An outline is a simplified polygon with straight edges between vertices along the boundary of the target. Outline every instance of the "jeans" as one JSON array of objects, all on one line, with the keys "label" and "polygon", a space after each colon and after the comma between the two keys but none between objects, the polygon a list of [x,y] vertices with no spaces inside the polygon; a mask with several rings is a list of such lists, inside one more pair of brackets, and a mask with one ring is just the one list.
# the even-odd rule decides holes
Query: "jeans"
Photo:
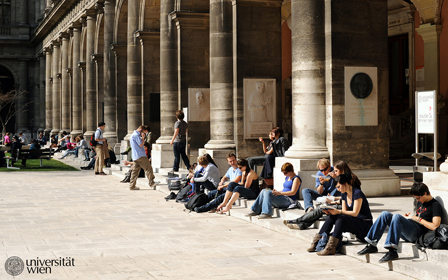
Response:
[{"label": "jeans", "polygon": [[200,212],[206,212],[216,208],[224,201],[225,193],[218,195],[215,199],[216,193],[219,191],[215,190],[212,190],[214,191],[210,191],[207,195],[210,202],[208,204],[198,207],[197,211]]},{"label": "jeans", "polygon": [[386,248],[391,247],[397,249],[400,237],[406,241],[414,243],[421,235],[425,233],[425,228],[414,221],[411,221],[399,214],[392,214],[384,210],[376,221],[370,229],[365,239],[369,243],[376,246],[379,240],[382,236],[387,226],[389,226],[389,229],[384,247]]},{"label": "jeans", "polygon": [[195,191],[198,192],[203,192],[204,189],[206,189],[210,191],[215,190],[216,190],[216,188],[214,184],[211,181],[207,180],[203,182],[195,182]]},{"label": "jeans", "polygon": [[63,159],[64,158],[70,154],[76,154],[75,150],[67,150],[63,156],[60,158]]},{"label": "jeans", "polygon": [[185,151],[186,147],[186,141],[182,141],[184,142],[174,142],[173,144],[174,156],[175,156],[173,168],[174,171],[178,171],[179,169],[180,160],[180,156],[182,156],[182,159],[187,169],[191,168],[190,167],[190,163]]},{"label": "jeans", "polygon": [[269,190],[263,189],[255,201],[251,208],[252,211],[258,214],[267,214],[271,215],[273,214],[273,210],[272,206],[279,208],[286,208],[293,202],[291,198],[288,197],[283,195],[275,196],[272,194],[272,190]]},{"label": "jeans", "polygon": [[302,191],[302,195],[304,200],[305,210],[308,210],[309,207],[313,207],[313,200],[315,200],[319,197],[326,196],[329,194],[333,196],[340,196],[340,194],[337,190],[336,187],[331,193],[324,191],[323,194],[319,194],[316,190],[305,188]]},{"label": "jeans", "polygon": [[231,192],[235,192],[239,193],[241,197],[243,197],[247,199],[253,199],[257,198],[257,193],[255,193],[252,189],[248,188],[245,188],[245,187],[234,182],[230,182],[227,188],[227,191]]}]

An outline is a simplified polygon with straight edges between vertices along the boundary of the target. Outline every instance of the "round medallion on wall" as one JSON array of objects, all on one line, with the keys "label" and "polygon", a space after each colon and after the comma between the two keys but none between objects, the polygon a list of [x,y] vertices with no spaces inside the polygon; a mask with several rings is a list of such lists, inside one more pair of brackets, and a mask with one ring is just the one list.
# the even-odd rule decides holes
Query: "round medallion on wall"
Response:
[{"label": "round medallion on wall", "polygon": [[360,72],[362,73],[358,73],[353,76],[350,82],[350,88],[352,95],[358,99],[364,99],[368,97],[372,92],[373,88],[373,84],[372,80],[368,74],[364,73]]}]

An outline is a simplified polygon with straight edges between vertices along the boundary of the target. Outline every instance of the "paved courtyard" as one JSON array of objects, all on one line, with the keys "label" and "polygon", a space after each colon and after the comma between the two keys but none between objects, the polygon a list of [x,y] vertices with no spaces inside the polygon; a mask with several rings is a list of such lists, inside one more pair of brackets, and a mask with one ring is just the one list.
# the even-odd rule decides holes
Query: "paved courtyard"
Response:
[{"label": "paved courtyard", "polygon": [[[96,176],[89,172],[44,172],[22,173],[2,172],[0,176],[0,248],[0,279],[14,279],[4,269],[5,261],[12,256],[20,257],[25,263],[25,269],[16,279],[259,279],[410,279],[409,277],[374,266],[344,255],[321,257],[306,252],[309,243],[229,216],[214,214],[199,214],[186,212],[183,205],[164,201],[162,192],[151,190],[129,191],[127,184],[121,184],[116,176]],[[72,262],[75,266],[52,266],[38,261],[55,260],[61,258]],[[46,274],[38,273],[36,267]],[[29,269],[36,271],[30,274]]]}]

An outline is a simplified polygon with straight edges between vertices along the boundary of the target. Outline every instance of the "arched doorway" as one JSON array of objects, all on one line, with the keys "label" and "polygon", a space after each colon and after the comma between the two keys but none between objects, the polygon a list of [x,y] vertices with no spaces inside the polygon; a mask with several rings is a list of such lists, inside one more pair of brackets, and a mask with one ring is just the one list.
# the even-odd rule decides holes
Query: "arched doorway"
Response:
[{"label": "arched doorway", "polygon": [[8,104],[7,97],[4,95],[14,90],[14,86],[15,82],[12,73],[5,67],[0,64],[0,114],[2,122],[6,122],[6,130],[0,122],[0,129],[4,131],[1,132],[10,132],[15,133],[15,117],[11,115],[14,109],[14,107],[11,108],[11,104]]}]

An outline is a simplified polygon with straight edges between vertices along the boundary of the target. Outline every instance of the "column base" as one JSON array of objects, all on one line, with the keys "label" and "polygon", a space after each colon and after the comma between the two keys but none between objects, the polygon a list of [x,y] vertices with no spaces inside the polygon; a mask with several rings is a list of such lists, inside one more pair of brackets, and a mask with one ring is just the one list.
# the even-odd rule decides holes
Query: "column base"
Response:
[{"label": "column base", "polygon": [[293,145],[286,151],[285,156],[289,158],[306,159],[325,158],[329,158],[330,155],[327,148],[318,146],[314,147],[308,147],[304,148],[299,146],[300,145]]},{"label": "column base", "polygon": [[[390,196],[397,196],[401,194],[401,189],[399,177],[390,169],[365,169],[361,170],[351,170],[357,175],[361,182],[361,189],[367,197]],[[294,171],[299,175],[302,180],[302,184],[300,190],[300,198],[302,198],[301,193],[303,188],[308,188],[315,189],[315,178],[311,177],[311,175],[315,175],[318,171],[316,166],[319,159],[297,159],[282,157],[277,157],[274,172],[274,188],[282,191],[285,178],[281,171],[281,166],[286,162],[290,162],[294,167]]]},{"label": "column base", "polygon": [[159,137],[156,141],[156,144],[170,144],[171,139],[172,141],[172,136],[163,136]]},{"label": "column base", "polygon": [[211,140],[204,145],[204,148],[208,150],[222,150],[224,149],[229,150],[234,150],[236,149],[236,145],[234,141],[232,140]]},{"label": "column base", "polygon": [[103,135],[104,135],[104,138],[106,138],[109,145],[113,148],[114,148],[117,143],[119,143],[117,135],[115,133],[111,133],[106,131]]},{"label": "column base", "polygon": [[158,143],[158,139],[155,144],[152,145],[151,160],[152,166],[155,168],[172,168],[173,166],[174,160],[174,156],[173,147],[169,144],[164,144]]},{"label": "column base", "polygon": [[91,138],[91,136],[96,132],[94,131],[88,131],[84,132],[84,139],[89,142]]},{"label": "column base", "polygon": [[60,129],[52,129],[50,133],[52,135],[58,135],[60,131]]},{"label": "column base", "polygon": [[[229,167],[230,167],[227,162],[227,156],[230,152],[235,154],[235,149],[214,149],[202,148],[200,149],[199,150],[198,155],[201,156],[207,153],[210,155],[218,166],[219,172],[220,170],[220,175],[223,176],[225,175]],[[190,162],[193,163],[193,161]]]},{"label": "column base", "polygon": [[[80,130],[74,130],[69,133],[74,136],[77,135],[82,134],[84,133]],[[86,141],[89,140],[90,142],[90,139],[85,139]]]}]

